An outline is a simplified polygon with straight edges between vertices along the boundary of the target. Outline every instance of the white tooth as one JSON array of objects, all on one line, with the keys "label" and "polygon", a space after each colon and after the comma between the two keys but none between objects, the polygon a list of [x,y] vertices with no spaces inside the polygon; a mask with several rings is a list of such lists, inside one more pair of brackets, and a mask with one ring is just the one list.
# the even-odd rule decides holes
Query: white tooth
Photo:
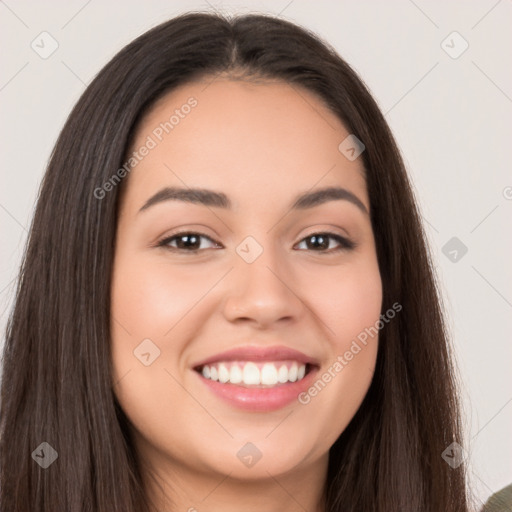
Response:
[{"label": "white tooth", "polygon": [[218,380],[218,372],[216,367],[215,366],[211,366],[210,369],[210,379],[216,381]]},{"label": "white tooth", "polygon": [[243,374],[243,380],[244,384],[251,385],[259,385],[261,381],[260,372],[257,366],[253,362],[249,362],[244,365]]},{"label": "white tooth", "polygon": [[305,377],[306,365],[300,365],[298,371],[298,380],[300,380]]},{"label": "white tooth", "polygon": [[210,370],[209,366],[205,365],[204,367],[203,365],[202,374],[204,378],[208,379],[210,378]]},{"label": "white tooth", "polygon": [[227,368],[223,363],[220,363],[218,369],[218,376],[219,380],[221,383],[225,383],[229,380],[230,376],[230,372]]},{"label": "white tooth", "polygon": [[286,383],[288,380],[288,369],[286,365],[283,365],[279,368],[278,373],[278,382],[281,383]]},{"label": "white tooth", "polygon": [[298,367],[296,363],[293,363],[289,371],[288,376],[288,380],[292,382],[294,382],[297,380],[298,372]]},{"label": "white tooth", "polygon": [[278,373],[276,368],[274,364],[269,363],[265,363],[262,368],[261,373],[261,383],[265,385],[275,385],[278,381]]},{"label": "white tooth", "polygon": [[231,368],[229,381],[234,384],[236,384],[242,382],[242,371],[240,367],[236,364],[234,364]]}]

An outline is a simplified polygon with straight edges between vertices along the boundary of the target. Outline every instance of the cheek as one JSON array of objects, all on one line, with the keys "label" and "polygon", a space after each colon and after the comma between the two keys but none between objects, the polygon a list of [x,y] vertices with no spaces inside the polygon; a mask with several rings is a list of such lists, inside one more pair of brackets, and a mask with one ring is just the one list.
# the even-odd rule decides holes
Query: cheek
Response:
[{"label": "cheek", "polygon": [[149,264],[143,261],[133,261],[132,265],[128,260],[120,261],[116,264],[116,272],[113,279],[112,292],[112,311],[115,319],[136,337],[149,337],[162,338],[184,317],[190,309],[204,294],[205,286],[208,282],[208,277],[199,271],[187,272],[184,267],[170,270],[168,266],[157,262]]},{"label": "cheek", "polygon": [[[147,440],[157,441],[163,433],[175,427],[180,435],[186,435],[180,428],[174,412],[178,409],[186,418],[193,413],[195,405],[173,378],[178,375],[176,364],[189,336],[181,329],[187,322],[182,320],[200,297],[201,285],[190,281],[194,276],[185,277],[179,272],[172,272],[157,263],[149,264],[129,255],[123,255],[115,260],[111,297],[111,337],[114,392],[123,410],[139,433]],[[168,333],[179,323],[179,332],[174,336]],[[149,353],[149,365],[144,365],[143,353]]]},{"label": "cheek", "polygon": [[311,302],[330,343],[329,353],[316,380],[299,401],[327,425],[322,434],[325,438],[327,444],[334,442],[337,437],[346,427],[363,401],[372,379],[378,351],[378,331],[375,327],[379,322],[382,304],[382,287],[380,274],[376,259],[370,258],[360,264],[340,269],[334,279],[332,273],[327,276],[317,275],[315,280],[317,293],[311,296]]},{"label": "cheek", "polygon": [[335,274],[331,271],[317,272],[314,278],[315,286],[309,297],[316,314],[322,322],[326,334],[336,351],[344,351],[350,345],[351,341],[367,328],[374,325],[379,319],[382,305],[382,289],[381,278],[376,259],[371,257],[356,264],[341,268]]},{"label": "cheek", "polygon": [[[146,261],[141,257],[125,253],[115,259],[111,298],[112,307],[111,316],[111,341],[115,383],[129,373],[129,378],[122,381],[138,382],[130,402],[138,399],[145,400],[142,388],[149,392],[150,381],[156,379],[157,372],[162,372],[164,383],[151,390],[152,394],[159,393],[158,389],[165,389],[169,387],[169,375],[164,371],[181,372],[182,355],[190,339],[194,339],[198,326],[197,315],[203,302],[201,300],[218,279],[217,275],[209,270],[203,271],[196,266],[192,270],[184,265],[170,265],[160,261]],[[153,361],[147,368],[136,356],[149,352]],[[153,360],[153,353],[158,355]]]}]

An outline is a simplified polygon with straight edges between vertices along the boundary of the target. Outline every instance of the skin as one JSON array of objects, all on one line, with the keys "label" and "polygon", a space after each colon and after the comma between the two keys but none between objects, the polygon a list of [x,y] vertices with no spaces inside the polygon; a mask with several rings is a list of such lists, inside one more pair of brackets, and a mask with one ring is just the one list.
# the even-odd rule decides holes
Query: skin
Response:
[{"label": "skin", "polygon": [[[234,347],[286,345],[319,359],[319,377],[346,352],[357,335],[379,320],[382,302],[382,285],[369,215],[347,200],[333,200],[304,211],[290,211],[289,206],[297,194],[328,186],[341,186],[353,192],[370,209],[361,157],[349,162],[337,147],[349,134],[338,118],[311,92],[282,82],[254,83],[223,78],[182,85],[161,99],[141,122],[132,148],[140,148],[154,129],[192,96],[199,102],[129,174],[120,207],[112,287],[112,348],[114,389],[117,399],[132,424],[136,450],[149,471],[144,471],[150,495],[158,510],[237,511],[300,511],[321,511],[329,449],[354,416],[368,389],[376,362],[378,338],[374,337],[308,404],[294,403],[274,412],[243,411],[219,399],[202,382],[191,366],[201,360]],[[224,192],[233,202],[233,211],[173,200],[162,202],[138,212],[148,198],[165,186],[198,187]],[[158,241],[173,234],[174,230],[205,234],[198,252],[157,247]],[[327,231],[347,237],[358,245],[353,250],[332,251],[340,244],[331,238],[328,246],[316,248],[310,236]],[[148,337],[160,349],[160,355],[147,367],[133,355],[138,345]],[[248,235],[255,239],[264,252],[250,265],[235,250]],[[249,441],[263,454],[255,465],[247,468],[235,454]]]}]

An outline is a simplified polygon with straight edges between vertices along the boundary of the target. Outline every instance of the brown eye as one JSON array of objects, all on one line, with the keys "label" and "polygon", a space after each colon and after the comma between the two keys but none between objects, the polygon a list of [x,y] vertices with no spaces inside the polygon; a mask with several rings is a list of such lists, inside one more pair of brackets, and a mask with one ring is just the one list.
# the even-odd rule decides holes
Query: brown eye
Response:
[{"label": "brown eye", "polygon": [[[177,251],[193,252],[202,249],[208,248],[201,245],[201,240],[204,239],[208,240],[218,247],[218,244],[209,237],[203,234],[194,232],[181,232],[165,238],[158,243],[158,246]],[[176,245],[172,245],[175,241]]]},{"label": "brown eye", "polygon": [[[212,243],[214,248],[218,248],[221,246],[208,236],[197,232],[183,232],[174,234],[163,239],[156,245],[173,251],[190,252],[196,252],[213,247],[206,247],[202,243],[202,239],[207,240]],[[306,243],[306,249],[314,252],[331,253],[343,250],[350,250],[355,247],[355,243],[337,234],[328,232],[326,233],[315,233],[303,239],[300,243]],[[332,243],[333,239],[338,245],[333,248]]]},{"label": "brown eye", "polygon": [[[342,250],[350,250],[355,247],[355,243],[337,234],[328,232],[324,233],[317,233],[310,235],[302,240],[300,243],[306,242],[306,248],[318,252],[336,252]],[[330,240],[334,240],[338,243],[338,247],[331,247]]]}]

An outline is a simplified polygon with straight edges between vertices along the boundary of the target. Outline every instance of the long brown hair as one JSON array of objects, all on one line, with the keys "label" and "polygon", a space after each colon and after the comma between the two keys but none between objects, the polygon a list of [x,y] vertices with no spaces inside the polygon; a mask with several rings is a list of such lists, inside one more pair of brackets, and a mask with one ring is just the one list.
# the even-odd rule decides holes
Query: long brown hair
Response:
[{"label": "long brown hair", "polygon": [[[398,301],[403,311],[380,332],[378,356],[373,381],[358,412],[330,450],[325,511],[364,512],[467,512],[469,504],[464,464],[452,468],[441,455],[452,442],[462,442],[456,381],[440,297],[420,217],[400,153],[383,116],[361,79],[326,42],[295,24],[265,15],[247,15],[230,18],[206,13],[186,13],[149,30],[120,51],[92,81],[72,111],[58,139],[42,183],[17,285],[15,304],[7,326],[1,388],[0,431],[0,509],[6,512],[149,512],[139,464],[130,435],[129,422],[115,398],[111,384],[110,329],[110,287],[119,198],[126,180],[100,197],[97,192],[122,166],[140,120],[158,98],[177,86],[222,72],[246,79],[277,79],[314,92],[367,147],[362,154],[371,208],[371,217],[383,287],[383,312]],[[57,462],[43,469],[31,455],[46,442],[58,453]]]}]

